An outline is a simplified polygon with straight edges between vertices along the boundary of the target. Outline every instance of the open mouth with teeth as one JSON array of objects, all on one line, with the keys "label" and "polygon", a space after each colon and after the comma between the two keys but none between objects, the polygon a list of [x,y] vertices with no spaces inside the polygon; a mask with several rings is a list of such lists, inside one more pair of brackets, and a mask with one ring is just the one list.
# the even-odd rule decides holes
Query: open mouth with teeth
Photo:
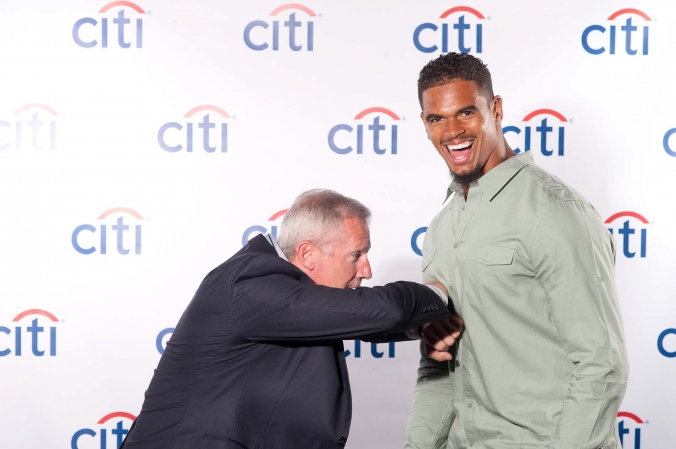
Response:
[{"label": "open mouth with teeth", "polygon": [[474,140],[469,140],[453,145],[444,145],[450,156],[451,162],[455,165],[462,165],[470,161],[474,144]]}]

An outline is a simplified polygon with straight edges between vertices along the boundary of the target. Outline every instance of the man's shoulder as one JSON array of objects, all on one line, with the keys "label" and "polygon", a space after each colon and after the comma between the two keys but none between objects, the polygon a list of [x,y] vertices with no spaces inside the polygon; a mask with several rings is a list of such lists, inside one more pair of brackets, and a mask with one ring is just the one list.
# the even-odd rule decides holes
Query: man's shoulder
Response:
[{"label": "man's shoulder", "polygon": [[546,207],[552,207],[563,202],[571,201],[580,202],[593,208],[589,202],[578,192],[572,187],[556,176],[537,165],[531,164],[523,169],[520,177],[525,186],[522,186],[523,193]]},{"label": "man's shoulder", "polygon": [[240,271],[244,270],[251,275],[259,272],[263,275],[275,273],[286,273],[295,269],[293,265],[287,261],[281,258],[276,254],[272,254],[267,252],[245,251],[240,251],[234,255],[220,266],[229,270]]},{"label": "man's shoulder", "polygon": [[258,236],[225,261],[211,271],[206,278],[228,274],[235,276],[239,276],[244,271],[246,276],[267,275],[275,273],[281,273],[286,274],[290,271],[294,271],[294,266],[277,255],[274,249],[262,236]]}]

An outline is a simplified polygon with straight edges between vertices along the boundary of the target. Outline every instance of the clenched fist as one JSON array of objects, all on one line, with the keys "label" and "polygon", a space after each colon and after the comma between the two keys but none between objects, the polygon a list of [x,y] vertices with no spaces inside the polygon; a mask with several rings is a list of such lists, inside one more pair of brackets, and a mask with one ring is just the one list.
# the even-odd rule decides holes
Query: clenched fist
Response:
[{"label": "clenched fist", "polygon": [[464,324],[461,318],[452,313],[444,319],[427,323],[422,326],[422,338],[425,344],[427,356],[438,361],[447,361],[452,359],[452,355],[447,350],[453,345],[460,336],[464,328]]}]

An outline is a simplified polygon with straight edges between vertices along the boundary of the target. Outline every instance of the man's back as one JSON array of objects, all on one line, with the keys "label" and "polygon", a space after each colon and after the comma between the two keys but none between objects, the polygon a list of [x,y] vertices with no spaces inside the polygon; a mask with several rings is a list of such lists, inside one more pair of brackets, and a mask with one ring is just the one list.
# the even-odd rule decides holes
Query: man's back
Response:
[{"label": "man's back", "polygon": [[[154,374],[141,412],[123,445],[124,449],[177,448],[334,448],[345,444],[351,419],[351,398],[341,339],[404,329],[448,314],[438,306],[441,300],[424,287],[404,282],[371,289],[335,289],[316,285],[297,268],[279,257],[263,236],[253,239],[237,254],[207,275],[178,324]],[[436,310],[419,311],[421,305],[436,305]]]}]

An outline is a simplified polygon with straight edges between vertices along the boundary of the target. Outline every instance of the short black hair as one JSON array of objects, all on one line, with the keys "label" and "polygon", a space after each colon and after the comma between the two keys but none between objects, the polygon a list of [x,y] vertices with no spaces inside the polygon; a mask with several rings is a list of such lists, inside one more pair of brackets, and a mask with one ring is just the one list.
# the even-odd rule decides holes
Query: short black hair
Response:
[{"label": "short black hair", "polygon": [[430,88],[436,87],[460,80],[476,82],[480,90],[487,98],[489,102],[494,98],[491,75],[486,65],[479,59],[467,53],[463,53],[449,52],[438,57],[424,66],[419,75],[418,84],[418,95],[421,107],[422,109],[422,96],[424,91]]}]

